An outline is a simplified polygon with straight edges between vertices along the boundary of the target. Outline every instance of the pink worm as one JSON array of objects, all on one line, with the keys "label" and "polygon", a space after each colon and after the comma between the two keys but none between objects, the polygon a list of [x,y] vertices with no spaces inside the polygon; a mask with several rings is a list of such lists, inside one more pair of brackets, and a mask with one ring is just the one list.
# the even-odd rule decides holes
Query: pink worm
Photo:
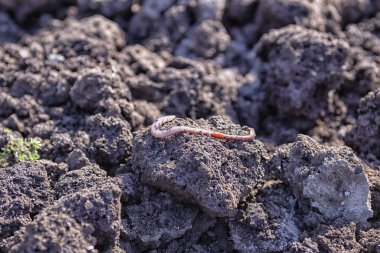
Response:
[{"label": "pink worm", "polygon": [[256,136],[255,132],[253,128],[249,128],[249,135],[231,135],[204,129],[200,128],[196,128],[184,126],[175,126],[167,130],[160,130],[159,127],[166,123],[174,120],[177,116],[171,115],[170,116],[166,116],[158,118],[155,123],[151,127],[151,133],[154,137],[159,138],[164,138],[180,133],[198,134],[203,135],[210,136],[215,138],[228,140],[245,141],[249,141],[255,138]]}]

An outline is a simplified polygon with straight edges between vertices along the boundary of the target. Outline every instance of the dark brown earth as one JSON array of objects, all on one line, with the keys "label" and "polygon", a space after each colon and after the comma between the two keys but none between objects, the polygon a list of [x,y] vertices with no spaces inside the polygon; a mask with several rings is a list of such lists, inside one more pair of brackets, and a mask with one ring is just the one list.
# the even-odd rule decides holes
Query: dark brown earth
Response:
[{"label": "dark brown earth", "polygon": [[[12,136],[41,140],[40,160],[32,162],[13,162],[0,170],[0,252],[189,252],[376,252],[380,251],[380,0],[165,0],[161,1],[149,0],[32,0],[26,1],[0,0],[0,149],[6,146]],[[248,142],[226,141],[204,136],[182,134],[162,139],[153,138],[148,128],[159,116],[174,114],[179,118],[164,126],[183,125],[200,127],[236,134],[244,133],[243,125],[254,127],[258,138]]]}]

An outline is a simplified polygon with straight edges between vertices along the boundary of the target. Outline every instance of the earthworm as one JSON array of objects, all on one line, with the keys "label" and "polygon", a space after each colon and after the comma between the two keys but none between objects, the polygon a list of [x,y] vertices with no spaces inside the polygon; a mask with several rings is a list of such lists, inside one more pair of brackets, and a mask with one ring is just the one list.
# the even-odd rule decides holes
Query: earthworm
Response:
[{"label": "earthworm", "polygon": [[249,141],[255,138],[256,134],[253,128],[249,128],[249,135],[236,135],[226,134],[210,130],[185,126],[174,126],[167,130],[160,130],[159,127],[166,123],[174,120],[177,116],[171,115],[168,116],[164,116],[159,118],[152,124],[151,129],[151,133],[153,137],[160,138],[165,138],[177,134],[182,133],[197,134],[209,136],[220,139],[228,140],[245,141]]}]

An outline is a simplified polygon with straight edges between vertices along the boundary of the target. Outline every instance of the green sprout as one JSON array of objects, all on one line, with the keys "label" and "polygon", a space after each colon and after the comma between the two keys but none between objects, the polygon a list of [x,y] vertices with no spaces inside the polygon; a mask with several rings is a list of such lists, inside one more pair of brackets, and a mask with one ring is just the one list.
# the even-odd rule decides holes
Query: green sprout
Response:
[{"label": "green sprout", "polygon": [[32,139],[15,138],[9,135],[10,130],[5,130],[6,134],[9,136],[9,140],[7,144],[0,151],[0,167],[4,167],[9,165],[12,160],[16,162],[31,161],[39,160],[39,156],[38,152],[41,146],[41,142],[38,140],[32,138]]}]

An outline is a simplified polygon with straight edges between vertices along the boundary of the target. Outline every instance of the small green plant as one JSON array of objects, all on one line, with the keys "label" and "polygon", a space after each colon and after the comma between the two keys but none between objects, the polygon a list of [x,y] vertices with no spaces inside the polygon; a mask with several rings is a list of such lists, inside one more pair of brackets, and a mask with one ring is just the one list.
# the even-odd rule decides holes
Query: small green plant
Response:
[{"label": "small green plant", "polygon": [[34,161],[39,159],[39,155],[38,152],[41,146],[41,142],[38,140],[32,138],[32,139],[15,138],[10,135],[10,131],[6,129],[6,133],[9,137],[7,144],[1,149],[0,154],[0,167],[4,167],[9,165],[12,161],[16,162],[27,161]]}]

